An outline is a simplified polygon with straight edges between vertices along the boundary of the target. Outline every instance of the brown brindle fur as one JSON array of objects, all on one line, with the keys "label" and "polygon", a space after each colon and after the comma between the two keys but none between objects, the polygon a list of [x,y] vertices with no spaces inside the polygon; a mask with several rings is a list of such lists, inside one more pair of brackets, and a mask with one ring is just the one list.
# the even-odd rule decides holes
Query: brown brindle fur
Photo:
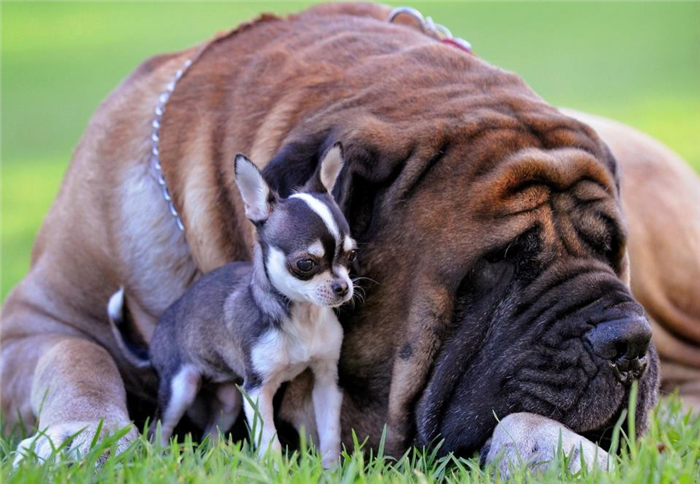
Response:
[{"label": "brown brindle fur", "polygon": [[[340,379],[347,392],[343,410],[344,441],[352,427],[376,445],[384,422],[389,422],[392,450],[401,450],[410,431],[411,409],[427,377],[433,357],[450,322],[454,292],[466,266],[480,252],[519,232],[535,219],[542,223],[548,248],[543,257],[555,260],[563,254],[586,251],[572,232],[569,219],[557,218],[549,205],[573,206],[575,199],[596,200],[625,231],[617,197],[616,163],[593,129],[546,104],[517,77],[402,24],[386,24],[387,6],[338,4],[318,7],[284,20],[269,15],[214,39],[179,84],[169,102],[161,131],[161,157],[164,173],[185,225],[185,246],[149,172],[150,128],[155,100],[172,76],[199,48],[154,58],[141,65],[98,109],[77,149],[62,188],[36,240],[31,271],[7,299],[2,320],[2,411],[10,425],[19,416],[32,425],[41,407],[40,427],[107,418],[108,427],[129,423],[125,394],[147,397],[146,379],[122,358],[110,332],[106,312],[107,299],[122,283],[133,298],[132,312],[148,337],[159,315],[201,274],[232,260],[250,260],[253,236],[234,184],[233,158],[240,151],[266,166],[295,152],[318,155],[333,140],[343,140],[347,158],[355,161],[345,183],[373,187],[381,194],[370,207],[346,190],[339,203],[357,213],[374,212],[370,233],[354,234],[362,241],[361,270],[378,281],[362,311],[348,315]],[[688,374],[672,377],[700,396],[700,307],[691,290],[696,281],[698,230],[697,181],[670,152],[630,130],[598,119],[585,118],[608,143],[624,170],[623,203],[628,214],[633,288],[657,323],[659,352]],[[292,423],[308,423],[304,377],[287,390],[280,414]],[[524,182],[544,179],[557,187],[571,187],[575,196],[554,196],[543,185],[521,186]],[[616,274],[625,280],[628,270],[623,246],[616,258]],[[600,227],[583,216],[583,223],[594,235]],[[510,219],[494,230],[493,219]],[[350,225],[367,230],[360,219]]]}]

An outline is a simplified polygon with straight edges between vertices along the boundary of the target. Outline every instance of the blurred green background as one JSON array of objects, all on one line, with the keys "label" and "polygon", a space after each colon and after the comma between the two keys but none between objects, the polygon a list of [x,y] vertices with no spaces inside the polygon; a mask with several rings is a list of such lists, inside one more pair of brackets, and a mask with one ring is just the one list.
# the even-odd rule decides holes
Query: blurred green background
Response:
[{"label": "blurred green background", "polygon": [[[144,59],[158,53],[182,49],[265,11],[280,13],[299,11],[311,2],[258,2],[226,3],[126,2],[122,3],[42,2],[2,3],[1,92],[2,96],[0,296],[2,300],[28,270],[31,247],[40,223],[58,189],[73,149],[92,113],[107,93]],[[536,91],[553,104],[572,107],[621,120],[660,139],[688,160],[696,169],[700,169],[700,2],[616,3],[489,3],[407,2],[472,42],[479,57],[520,74]]]}]

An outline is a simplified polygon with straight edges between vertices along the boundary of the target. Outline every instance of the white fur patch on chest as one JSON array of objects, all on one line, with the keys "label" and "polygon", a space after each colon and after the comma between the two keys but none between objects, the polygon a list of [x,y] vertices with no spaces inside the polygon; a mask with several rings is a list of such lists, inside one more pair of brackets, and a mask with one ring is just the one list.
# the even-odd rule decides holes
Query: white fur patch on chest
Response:
[{"label": "white fur patch on chest", "polygon": [[337,363],[342,342],[343,330],[332,308],[316,306],[308,303],[298,303],[293,305],[290,317],[278,328],[272,328],[257,341],[251,352],[253,368],[264,380],[278,379],[280,383],[294,378],[316,361],[324,360]]}]

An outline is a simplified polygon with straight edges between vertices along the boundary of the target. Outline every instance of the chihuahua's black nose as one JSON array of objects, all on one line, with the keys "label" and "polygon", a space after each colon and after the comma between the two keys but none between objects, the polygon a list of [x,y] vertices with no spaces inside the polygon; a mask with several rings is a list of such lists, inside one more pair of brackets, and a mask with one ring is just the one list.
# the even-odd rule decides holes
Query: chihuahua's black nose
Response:
[{"label": "chihuahua's black nose", "polygon": [[334,282],[333,282],[331,287],[334,293],[339,296],[345,296],[348,292],[349,287],[348,286],[347,282],[343,281],[339,282],[340,281],[336,281]]},{"label": "chihuahua's black nose", "polygon": [[585,337],[592,347],[595,354],[609,361],[619,379],[624,382],[628,382],[641,376],[646,368],[646,355],[651,338],[651,327],[645,318],[638,316],[602,322],[587,333]]}]

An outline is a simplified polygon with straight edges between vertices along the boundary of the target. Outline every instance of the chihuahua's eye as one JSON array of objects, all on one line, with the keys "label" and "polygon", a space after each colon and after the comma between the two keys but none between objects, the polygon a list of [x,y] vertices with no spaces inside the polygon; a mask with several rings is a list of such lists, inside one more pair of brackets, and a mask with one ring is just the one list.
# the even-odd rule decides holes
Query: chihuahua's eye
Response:
[{"label": "chihuahua's eye", "polygon": [[314,268],[315,264],[313,260],[309,259],[302,259],[296,262],[296,264],[298,269],[303,272],[308,272],[312,270]]},{"label": "chihuahua's eye", "polygon": [[348,254],[348,261],[350,262],[354,262],[357,256],[357,250],[351,250]]}]

